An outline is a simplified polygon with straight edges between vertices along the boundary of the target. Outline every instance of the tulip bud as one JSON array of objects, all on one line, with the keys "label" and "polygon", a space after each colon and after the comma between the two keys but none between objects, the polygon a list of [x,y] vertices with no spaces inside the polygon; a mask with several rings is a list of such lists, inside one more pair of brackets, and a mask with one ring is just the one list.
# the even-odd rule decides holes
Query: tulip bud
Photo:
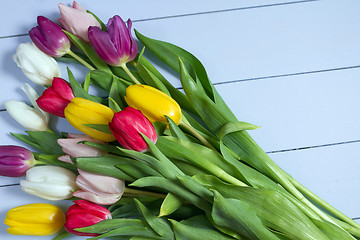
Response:
[{"label": "tulip bud", "polygon": [[44,111],[57,116],[61,117],[65,117],[64,114],[64,110],[68,104],[69,102],[70,104],[71,99],[75,97],[71,88],[68,82],[67,82],[61,78],[56,77],[53,81],[51,87],[47,88],[43,93],[36,101],[39,107]]},{"label": "tulip bud", "polygon": [[157,140],[157,134],[154,127],[150,121],[140,111],[135,109],[131,107],[127,107],[122,111],[118,112],[114,114],[113,120],[109,123],[109,127],[119,143],[125,148],[128,149],[143,152],[147,150],[148,146],[140,133],[141,133],[148,137],[154,144]]},{"label": "tulip bud", "polygon": [[62,30],[62,28],[47,18],[42,16],[38,16],[37,19],[38,26],[33,28],[29,31],[29,35],[31,39],[38,48],[50,56],[55,57],[60,57],[64,55],[70,51],[70,46],[71,46],[69,38],[66,35]]},{"label": "tulip bud", "polygon": [[107,153],[97,148],[89,146],[85,144],[78,142],[85,141],[86,141],[98,143],[105,143],[103,142],[93,138],[86,135],[74,134],[69,133],[68,136],[69,138],[58,139],[57,142],[62,148],[63,152],[67,154],[68,155],[60,156],[58,159],[62,161],[72,163],[70,156],[75,158],[80,157],[92,157],[101,156]]},{"label": "tulip bud", "polygon": [[71,171],[62,167],[46,165],[47,166],[40,166],[29,169],[26,173],[26,180],[21,180],[20,185],[23,190],[28,193],[48,200],[63,200],[72,197],[72,193],[78,189],[75,183],[76,179],[76,175]]},{"label": "tulip bud", "polygon": [[181,109],[178,103],[172,98],[166,94],[157,89],[147,85],[135,84],[137,85],[130,85],[126,90],[126,94],[125,99],[128,105],[134,108],[139,110],[152,122],[160,121],[163,122],[167,122],[165,115],[172,119],[177,125],[181,119]]},{"label": "tulip bud", "polygon": [[51,85],[52,81],[54,77],[60,77],[60,70],[57,62],[51,57],[46,54],[33,44],[34,43],[27,42],[29,43],[23,43],[18,46],[15,53],[17,54],[13,55],[13,59],[23,72],[29,79],[37,84],[47,86]]},{"label": "tulip bud", "polygon": [[97,204],[106,205],[111,205],[117,202],[121,197],[124,191],[125,187],[125,182],[122,180],[113,177],[100,175],[98,174],[88,172],[78,169],[79,174],[76,181],[77,186],[82,189],[77,191],[72,195],[75,197],[81,198],[92,202]]},{"label": "tulip bud", "polygon": [[49,117],[47,113],[41,110],[37,105],[36,100],[38,96],[34,89],[27,84],[25,84],[22,89],[28,97],[34,107],[30,107],[25,103],[20,101],[14,100],[10,100],[3,103],[8,113],[20,124],[27,129],[31,131],[43,131],[47,130],[48,126]]},{"label": "tulip bud", "polygon": [[61,230],[65,221],[64,214],[61,209],[53,205],[44,203],[35,203],[16,207],[8,211],[4,223],[10,227],[7,230],[9,234],[18,235],[46,236],[55,234]]},{"label": "tulip bud", "polygon": [[90,27],[88,34],[89,39],[94,49],[101,59],[110,65],[115,66],[119,66],[123,65],[132,60],[136,57],[137,53],[137,45],[131,34],[131,29],[132,23],[130,19],[127,22],[127,28],[124,21],[117,15],[112,18],[110,18],[107,24],[107,32],[105,32],[100,29],[96,27]]},{"label": "tulip bud", "polygon": [[22,147],[16,146],[12,146],[9,145],[5,146],[0,146],[0,175],[10,177],[19,177],[25,175],[26,171],[31,168],[35,165],[35,160],[32,152]]},{"label": "tulip bud", "polygon": [[60,18],[58,18],[58,22],[63,26],[65,30],[75,35],[86,42],[89,42],[88,33],[88,28],[91,26],[101,28],[100,24],[93,15],[89,13],[76,2],[74,0],[72,8],[61,3],[58,5],[60,13]]},{"label": "tulip bud", "polygon": [[66,118],[72,126],[91,137],[106,142],[110,142],[115,140],[115,138],[112,134],[101,132],[83,124],[100,124],[107,125],[111,120],[113,118],[114,112],[113,110],[106,106],[83,98],[75,97],[71,101],[65,109],[64,113]]},{"label": "tulip bud", "polygon": [[67,231],[72,234],[80,236],[97,236],[100,234],[90,233],[84,233],[74,230],[74,229],[78,228],[87,227],[91,226],[99,222],[107,219],[111,219],[111,213],[105,208],[99,205],[83,200],[77,200],[73,202],[76,203],[69,207],[65,215],[65,222],[64,226]]}]

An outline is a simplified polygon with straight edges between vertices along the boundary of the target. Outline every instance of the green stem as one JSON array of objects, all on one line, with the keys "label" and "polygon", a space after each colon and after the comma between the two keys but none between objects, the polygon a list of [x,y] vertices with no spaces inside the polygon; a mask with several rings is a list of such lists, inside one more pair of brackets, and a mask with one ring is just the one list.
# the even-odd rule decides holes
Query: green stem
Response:
[{"label": "green stem", "polygon": [[142,196],[146,196],[158,198],[164,199],[166,196],[167,195],[153,192],[138,190],[137,189],[125,188],[124,193],[124,195],[129,195]]},{"label": "green stem", "polygon": [[358,229],[360,229],[360,225],[349,217],[344,214],[329,204],[312,192],[305,187],[293,178],[291,177],[290,176],[290,180],[296,188],[306,196],[312,200],[327,211],[345,222]]},{"label": "green stem", "polygon": [[47,163],[39,160],[35,160],[35,165],[45,165],[49,163]]},{"label": "green stem", "polygon": [[88,63],[80,57],[70,50],[67,54],[68,54],[75,59],[85,66],[91,70],[95,70],[95,68],[93,67]]},{"label": "green stem", "polygon": [[207,147],[213,150],[217,151],[214,146],[213,146],[195,129],[190,125],[186,123],[181,120],[179,124],[179,126],[181,126],[185,128],[187,130],[203,144]]},{"label": "green stem", "polygon": [[121,66],[123,69],[135,84],[141,84],[131,72],[127,67],[126,64],[127,63],[121,65]]}]

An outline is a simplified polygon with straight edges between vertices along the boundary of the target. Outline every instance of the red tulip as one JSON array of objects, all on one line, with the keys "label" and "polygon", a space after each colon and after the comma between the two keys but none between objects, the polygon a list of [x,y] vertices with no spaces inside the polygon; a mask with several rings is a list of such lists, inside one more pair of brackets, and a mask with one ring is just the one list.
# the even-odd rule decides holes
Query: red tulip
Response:
[{"label": "red tulip", "polygon": [[43,93],[36,101],[39,107],[46,112],[47,112],[60,117],[65,117],[64,114],[64,110],[67,106],[69,102],[70,104],[71,99],[75,97],[71,88],[68,82],[67,82],[61,78],[55,77],[52,82],[52,86],[46,89]]},{"label": "red tulip", "polygon": [[148,150],[148,146],[140,133],[141,133],[148,137],[154,144],[157,140],[157,134],[154,127],[150,121],[142,113],[142,112],[131,107],[127,107],[122,111],[118,112],[114,114],[114,116],[109,124],[109,128],[117,140],[124,148],[141,152]]},{"label": "red tulip", "polygon": [[67,231],[72,234],[79,236],[97,236],[100,234],[90,233],[85,233],[73,230],[77,228],[88,227],[93,225],[104,220],[112,218],[109,210],[99,205],[90,202],[85,200],[77,200],[73,202],[76,203],[69,207],[65,215],[65,222],[64,226]]}]

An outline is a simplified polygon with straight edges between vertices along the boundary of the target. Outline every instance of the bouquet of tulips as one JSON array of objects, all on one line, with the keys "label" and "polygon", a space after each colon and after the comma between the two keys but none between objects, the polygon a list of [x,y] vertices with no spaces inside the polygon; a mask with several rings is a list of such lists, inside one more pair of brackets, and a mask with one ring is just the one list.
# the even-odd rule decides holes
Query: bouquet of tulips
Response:
[{"label": "bouquet of tulips", "polygon": [[[144,47],[140,53],[131,32],[132,23],[130,19],[126,23],[118,16],[111,17],[105,25],[97,16],[74,3],[73,8],[59,3],[60,14],[59,25],[42,16],[38,16],[38,25],[28,32],[33,43],[20,44],[13,59],[30,80],[46,87],[40,96],[27,84],[22,88],[32,103],[32,107],[20,101],[10,100],[5,103],[6,111],[28,130],[24,134],[12,133],[13,136],[37,150],[33,152],[20,146],[0,146],[0,175],[18,177],[26,174],[26,178],[19,183],[25,192],[53,201],[68,199],[75,201],[65,214],[56,205],[44,204],[31,204],[17,207],[9,211],[5,220],[10,234],[31,235],[52,235],[60,232],[54,239],[62,239],[70,235],[88,236],[92,239],[261,239],[301,239],[326,240],[355,239],[360,237],[360,225],[322,200],[303,186],[273,162],[255,142],[247,132],[258,127],[249,123],[238,121],[211,83],[201,62],[189,52],[172,44],[149,38],[135,30],[135,35]],[[145,56],[149,50],[179,75],[183,92],[171,85]],[[83,65],[89,69],[81,81],[76,80],[69,67],[67,80],[59,77],[58,61]],[[65,119],[80,132],[72,133],[59,132],[49,127],[49,114]],[[91,94],[90,89],[101,89],[101,94]]]}]

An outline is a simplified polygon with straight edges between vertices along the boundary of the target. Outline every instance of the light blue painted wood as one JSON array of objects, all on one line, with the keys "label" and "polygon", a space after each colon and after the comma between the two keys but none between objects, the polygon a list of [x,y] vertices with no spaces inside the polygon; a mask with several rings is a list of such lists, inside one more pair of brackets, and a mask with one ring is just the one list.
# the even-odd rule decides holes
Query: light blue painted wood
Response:
[{"label": "light blue painted wood", "polygon": [[[360,114],[356,106],[360,105],[359,90],[360,64],[359,1],[352,0],[300,1],[290,4],[287,0],[225,1],[137,1],[136,5],[112,0],[107,1],[108,7],[104,7],[103,2],[79,0],[80,4],[91,10],[104,20],[118,13],[125,19],[131,17],[134,21],[133,26],[145,35],[176,44],[190,51],[203,62],[211,79],[222,96],[239,119],[262,127],[251,132],[255,140],[268,152],[281,151],[269,155],[276,162],[300,182],[328,202],[351,217],[359,219],[360,215],[358,204],[359,194],[356,188],[360,181],[358,171],[359,167]],[[40,94],[43,88],[32,83],[23,75],[11,58],[18,44],[29,41],[28,35],[6,38],[1,37],[26,33],[32,27],[36,25],[36,16],[41,14],[55,20],[58,16],[57,1],[39,0],[34,1],[16,0],[7,2],[0,11],[0,21],[8,23],[0,26],[0,110],[4,101],[11,98],[22,100],[26,100],[20,90],[23,83],[30,83]],[[0,187],[0,219],[4,219],[7,210],[16,206],[45,200],[24,193],[19,186]],[[8,132],[22,133],[24,129],[11,119],[3,110],[0,114],[0,144],[15,144],[25,146],[10,136]],[[39,239],[48,240],[52,237],[11,236],[6,233],[6,225],[0,223],[0,238],[5,240],[12,239]],[[50,123],[59,130],[69,132],[76,131],[63,119]],[[18,183],[21,178],[10,178],[0,177],[0,186]],[[85,68],[73,65],[71,69],[80,81],[84,76]],[[177,78],[171,73],[163,74],[176,86],[180,86]],[[54,203],[65,208],[71,203],[62,201]],[[66,78],[65,64],[61,64],[62,76]],[[312,147],[305,150],[291,150],[303,147]],[[85,239],[77,236],[70,239]]]}]

